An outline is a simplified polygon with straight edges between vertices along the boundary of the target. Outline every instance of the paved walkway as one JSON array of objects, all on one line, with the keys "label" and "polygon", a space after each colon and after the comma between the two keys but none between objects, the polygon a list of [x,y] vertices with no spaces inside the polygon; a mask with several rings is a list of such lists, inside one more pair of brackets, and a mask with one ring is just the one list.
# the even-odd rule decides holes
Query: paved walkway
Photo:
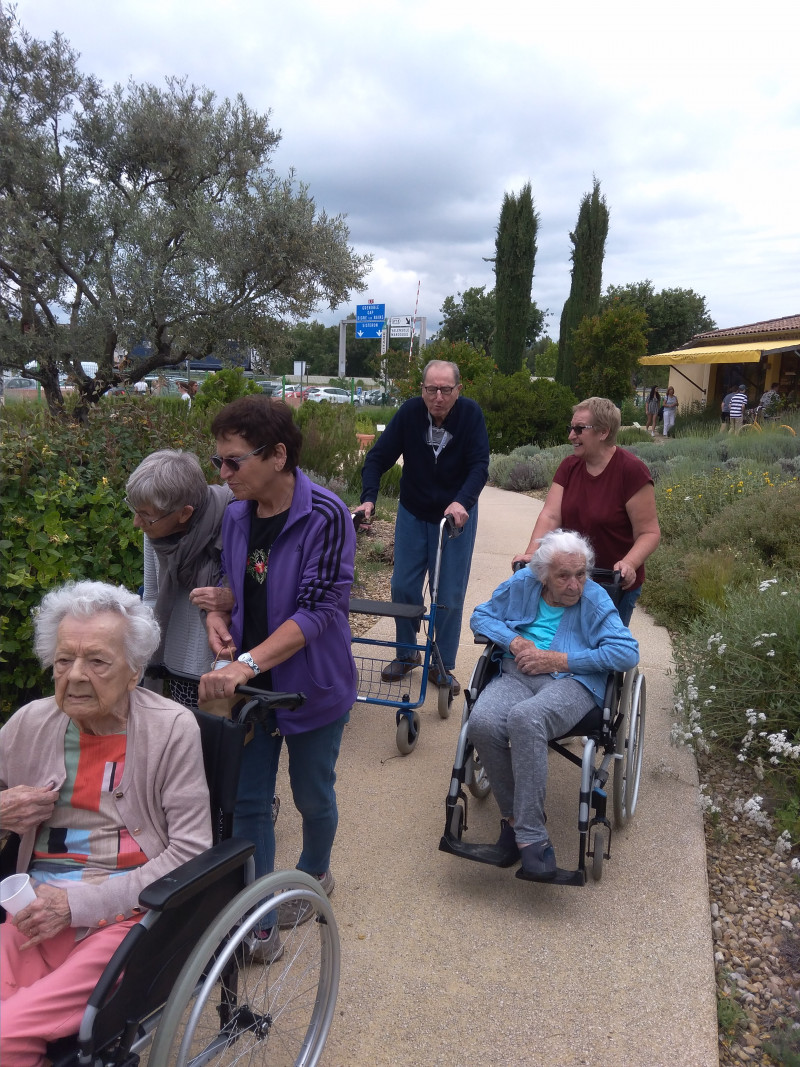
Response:
[{"label": "paved walkway", "polygon": [[[707,1067],[718,1064],[715,990],[702,821],[699,811],[696,768],[690,754],[669,747],[671,717],[670,652],[667,634],[638,608],[632,623],[648,685],[645,760],[639,806],[634,822],[612,838],[612,854],[600,883],[574,888],[525,883],[506,871],[447,856],[438,850],[461,710],[460,697],[449,721],[438,718],[433,692],[422,711],[422,732],[415,752],[404,758],[397,753],[393,710],[357,705],[346,729],[339,769],[340,824],[332,864],[338,882],[333,899],[342,945],[342,976],[336,1017],[322,1061],[328,1067],[430,1067],[468,1064],[555,1067],[602,1063],[614,1067]],[[509,573],[511,556],[526,546],[540,502],[488,487],[481,497],[479,531],[466,605],[483,602]],[[577,769],[554,757],[548,791],[549,828],[562,866],[577,866]],[[299,853],[299,820],[292,806],[284,769],[278,786],[284,801],[278,826],[278,865],[293,866]],[[497,807],[491,797],[470,806],[469,841],[493,841],[498,829]],[[456,674],[466,684],[477,656],[466,613]]]}]

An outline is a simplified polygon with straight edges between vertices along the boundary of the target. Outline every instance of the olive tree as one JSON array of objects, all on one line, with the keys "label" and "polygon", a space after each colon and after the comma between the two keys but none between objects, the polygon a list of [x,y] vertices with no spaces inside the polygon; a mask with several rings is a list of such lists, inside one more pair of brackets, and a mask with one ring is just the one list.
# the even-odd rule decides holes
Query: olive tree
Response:
[{"label": "olive tree", "polygon": [[[253,112],[242,97],[219,102],[211,91],[171,77],[163,87],[133,83],[108,89],[78,69],[77,55],[59,33],[47,41],[34,40],[9,13],[0,15],[0,365],[25,371],[42,383],[51,411],[64,410],[58,372],[68,372],[80,392],[83,412],[113,383],[138,380],[155,369],[202,357],[219,348],[267,346],[286,322],[307,318],[321,301],[334,308],[362,286],[370,258],[354,254],[343,216],[328,216],[293,173],[280,178],[269,165],[280,136],[266,115]],[[83,362],[97,364],[95,375],[84,373]],[[130,359],[134,347],[145,356]]]}]

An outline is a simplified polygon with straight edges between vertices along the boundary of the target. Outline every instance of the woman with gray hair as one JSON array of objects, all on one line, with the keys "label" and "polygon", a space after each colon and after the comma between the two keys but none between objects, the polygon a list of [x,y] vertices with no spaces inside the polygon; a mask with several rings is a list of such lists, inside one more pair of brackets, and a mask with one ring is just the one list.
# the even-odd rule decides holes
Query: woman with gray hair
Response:
[{"label": "woman with gray hair", "polygon": [[626,671],[638,663],[638,646],[605,590],[587,577],[594,563],[593,549],[581,535],[560,529],[545,534],[527,565],[496,589],[490,601],[476,607],[470,622],[473,632],[491,640],[500,648],[500,672],[479,695],[469,719],[469,733],[488,775],[501,815],[501,833],[497,846],[507,854],[509,865],[519,856],[524,877],[546,881],[555,878],[557,867],[554,849],[545,828],[544,806],[548,763],[548,741],[565,735],[596,705],[602,705],[608,671]]},{"label": "woman with gray hair", "polygon": [[573,453],[565,458],[558,468],[524,553],[514,557],[514,561],[529,561],[541,538],[549,531],[564,527],[573,529],[589,538],[595,550],[599,567],[620,572],[623,592],[618,609],[624,624],[629,624],[645,578],[644,562],[657,547],[660,540],[653,479],[647,466],[630,452],[615,444],[621,421],[620,411],[612,401],[601,397],[591,397],[575,405],[568,431]]},{"label": "woman with gray hair", "polygon": [[0,730],[0,826],[20,836],[17,871],[30,876],[36,898],[4,923],[0,946],[2,1017],[0,1062],[19,1065],[43,1064],[46,1043],[74,1033],[93,987],[118,945],[142,914],[137,900],[143,888],[208,847],[211,841],[209,802],[198,726],[191,711],[136,684],[160,640],[152,610],[130,591],[99,582],[79,581],[51,591],[44,598],[35,619],[35,649],[43,667],[52,666],[56,693],[21,707]]},{"label": "woman with gray hair", "polygon": [[[229,610],[234,601],[228,589],[218,588],[222,547],[221,528],[223,513],[232,496],[226,485],[208,485],[197,457],[193,454],[175,450],[161,450],[146,457],[129,477],[126,487],[126,503],[134,514],[133,524],[144,532],[144,601],[153,608],[163,636],[153,658],[180,672],[200,675],[210,670],[214,657],[209,647],[202,610]],[[190,706],[197,706],[197,686],[173,682],[171,690],[174,698]]]}]

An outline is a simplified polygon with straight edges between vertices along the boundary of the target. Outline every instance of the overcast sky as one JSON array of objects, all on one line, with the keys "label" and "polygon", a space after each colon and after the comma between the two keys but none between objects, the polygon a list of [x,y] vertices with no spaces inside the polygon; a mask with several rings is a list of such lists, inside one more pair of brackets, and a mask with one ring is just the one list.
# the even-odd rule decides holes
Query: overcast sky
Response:
[{"label": "overcast sky", "polygon": [[554,339],[570,281],[570,231],[575,226],[580,199],[597,175],[611,213],[602,285],[652,280],[656,288],[688,287],[703,295],[719,328],[800,313],[800,85],[797,44],[800,21],[796,0],[763,0],[752,7],[700,0],[657,4],[616,0],[543,5],[521,0],[402,0],[395,2],[348,0],[18,0],[19,20],[38,38],[60,30],[81,54],[81,67],[109,84],[133,79],[161,84],[166,75],[184,75],[224,97],[241,92],[252,107],[267,111],[283,137],[272,164],[281,176],[293,169],[328,213],[347,215],[352,246],[375,257],[367,290],[333,313],[321,306],[317,319],[332,324],[369,298],[386,303],[389,315],[412,314],[420,281],[419,311],[434,332],[444,298],[471,286],[495,284],[490,263],[503,194],[530,181],[540,220],[532,297],[551,312],[546,328]]}]

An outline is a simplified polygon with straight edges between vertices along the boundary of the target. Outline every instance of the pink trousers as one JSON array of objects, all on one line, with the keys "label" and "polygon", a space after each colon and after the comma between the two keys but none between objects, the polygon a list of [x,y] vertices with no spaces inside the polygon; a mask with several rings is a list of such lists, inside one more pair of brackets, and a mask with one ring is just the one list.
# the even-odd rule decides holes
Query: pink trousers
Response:
[{"label": "pink trousers", "polygon": [[20,952],[20,946],[26,939],[8,919],[0,928],[0,993],[2,1021],[0,1028],[0,1062],[3,1067],[38,1067],[44,1062],[46,1043],[77,1032],[90,994],[105,966],[128,931],[140,918],[136,918],[96,930],[80,941],[75,942],[75,929],[68,928],[39,945]]}]

